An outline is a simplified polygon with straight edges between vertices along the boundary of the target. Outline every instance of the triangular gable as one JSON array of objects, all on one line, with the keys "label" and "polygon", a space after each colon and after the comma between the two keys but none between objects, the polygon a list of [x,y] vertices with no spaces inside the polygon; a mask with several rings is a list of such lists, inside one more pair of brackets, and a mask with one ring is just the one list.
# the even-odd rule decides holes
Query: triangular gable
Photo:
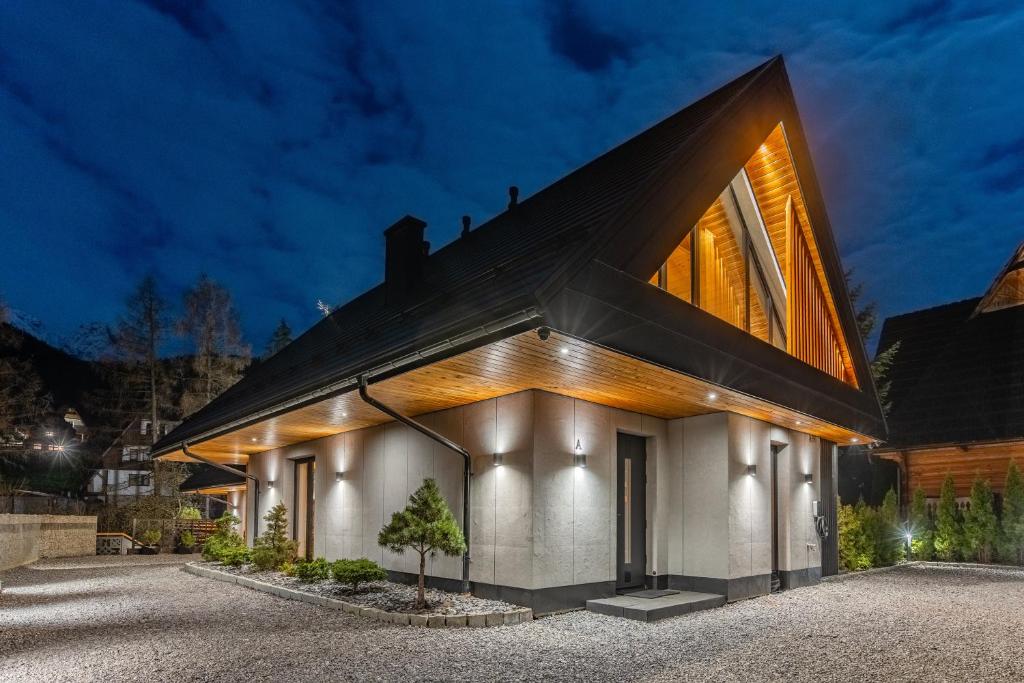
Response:
[{"label": "triangular gable", "polygon": [[583,248],[566,260],[566,267],[540,291],[539,298],[553,297],[594,259],[646,282],[667,262],[671,270],[670,256],[700,221],[714,221],[723,209],[718,203],[722,194],[744,170],[753,188],[773,244],[779,247],[781,230],[795,230],[800,239],[791,239],[777,254],[777,262],[814,310],[808,314],[826,322],[820,328],[834,335],[839,356],[831,359],[821,345],[806,340],[791,353],[866,392],[877,403],[867,357],[857,329],[842,270],[782,59],[778,56],[737,80],[743,84],[732,88],[729,98],[672,154],[609,222]]},{"label": "triangular gable", "polygon": [[1020,305],[1024,305],[1024,241],[1018,247],[1013,255],[992,283],[976,309],[974,315],[995,311]]}]

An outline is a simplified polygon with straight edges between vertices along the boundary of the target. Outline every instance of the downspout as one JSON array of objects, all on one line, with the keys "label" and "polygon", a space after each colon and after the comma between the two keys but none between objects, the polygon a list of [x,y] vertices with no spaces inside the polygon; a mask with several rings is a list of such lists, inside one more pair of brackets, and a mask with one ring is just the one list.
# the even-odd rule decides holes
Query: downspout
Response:
[{"label": "downspout", "polygon": [[470,592],[469,566],[470,562],[470,515],[471,475],[471,455],[466,449],[444,436],[415,420],[398,412],[369,395],[367,388],[368,384],[367,377],[364,373],[358,377],[358,389],[360,398],[371,406],[444,446],[462,455],[464,460],[463,481],[463,533],[466,545],[466,551],[463,556],[462,581],[462,590],[466,593]]},{"label": "downspout", "polygon": [[254,483],[253,517],[252,524],[254,540],[258,535],[259,505],[260,483],[258,478],[246,472],[242,472],[238,470],[197,455],[190,451],[187,442],[182,442],[181,447],[182,451],[187,457],[232,474],[237,476],[240,475],[250,480]]}]

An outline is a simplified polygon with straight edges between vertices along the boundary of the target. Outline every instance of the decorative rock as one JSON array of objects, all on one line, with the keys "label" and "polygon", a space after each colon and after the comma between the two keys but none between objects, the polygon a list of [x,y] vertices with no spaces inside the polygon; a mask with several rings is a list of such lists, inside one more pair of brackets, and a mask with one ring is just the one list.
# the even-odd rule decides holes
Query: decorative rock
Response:
[{"label": "decorative rock", "polygon": [[238,585],[278,596],[284,599],[304,602],[387,623],[435,628],[471,626],[476,628],[520,623],[533,620],[533,612],[529,608],[514,610],[451,615],[439,614],[413,614],[391,611],[374,607],[365,607],[358,604],[336,599],[318,592],[314,586],[290,583],[283,585],[236,574],[229,571],[189,563],[183,568],[188,573]]}]

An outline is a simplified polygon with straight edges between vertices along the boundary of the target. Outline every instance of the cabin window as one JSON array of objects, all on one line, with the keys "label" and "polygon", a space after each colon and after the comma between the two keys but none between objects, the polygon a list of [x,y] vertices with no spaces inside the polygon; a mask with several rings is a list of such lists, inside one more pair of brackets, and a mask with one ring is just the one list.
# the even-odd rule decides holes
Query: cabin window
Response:
[{"label": "cabin window", "polygon": [[741,171],[676,248],[665,263],[651,279],[651,283],[692,304],[769,343],[786,348],[785,320],[786,292],[784,280],[745,173]]}]

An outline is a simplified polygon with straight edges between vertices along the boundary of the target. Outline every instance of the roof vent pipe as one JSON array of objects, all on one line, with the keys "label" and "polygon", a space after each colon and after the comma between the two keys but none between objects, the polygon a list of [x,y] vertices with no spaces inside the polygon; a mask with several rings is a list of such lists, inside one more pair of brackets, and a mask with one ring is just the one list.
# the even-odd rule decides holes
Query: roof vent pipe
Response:
[{"label": "roof vent pipe", "polygon": [[471,217],[467,215],[463,215],[461,220],[462,222],[462,226],[461,237],[468,237],[469,233],[470,233]]},{"label": "roof vent pipe", "polygon": [[511,209],[517,206],[518,202],[519,188],[514,185],[509,187],[508,192],[509,196],[509,200],[508,209]]}]

